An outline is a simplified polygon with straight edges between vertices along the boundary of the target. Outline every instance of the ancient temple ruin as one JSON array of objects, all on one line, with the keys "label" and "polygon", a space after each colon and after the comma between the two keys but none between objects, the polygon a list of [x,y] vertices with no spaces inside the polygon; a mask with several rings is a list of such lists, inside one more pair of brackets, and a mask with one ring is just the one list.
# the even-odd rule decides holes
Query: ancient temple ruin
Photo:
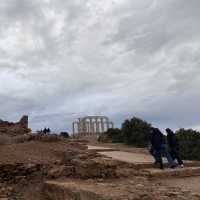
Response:
[{"label": "ancient temple ruin", "polygon": [[13,122],[4,121],[0,119],[0,135],[3,135],[14,136],[26,134],[32,131],[28,127],[28,116],[24,116],[20,119],[21,120],[15,123]]},{"label": "ancient temple ruin", "polygon": [[97,134],[97,135],[105,132],[110,128],[114,128],[114,123],[111,121],[110,121],[108,117],[104,116],[89,116],[81,118],[80,119],[79,117],[77,121],[73,122],[72,129],[73,127],[73,134],[84,135],[93,135]]}]

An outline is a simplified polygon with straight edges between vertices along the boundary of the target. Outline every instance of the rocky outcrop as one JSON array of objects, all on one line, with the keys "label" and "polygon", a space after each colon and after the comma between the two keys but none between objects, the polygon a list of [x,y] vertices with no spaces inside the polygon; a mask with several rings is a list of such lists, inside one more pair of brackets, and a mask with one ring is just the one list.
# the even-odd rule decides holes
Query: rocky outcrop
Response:
[{"label": "rocky outcrop", "polygon": [[21,121],[14,123],[15,122],[11,122],[0,120],[0,135],[4,135],[13,136],[23,135],[28,133],[31,132],[31,129],[28,128],[28,116],[24,116],[19,120]]},{"label": "rocky outcrop", "polygon": [[47,173],[48,167],[48,165],[35,164],[31,163],[26,164],[22,163],[14,163],[12,164],[8,164],[0,165],[0,183],[11,183],[11,184],[15,183],[19,183],[19,181],[27,179],[34,174],[36,174],[42,172],[43,174]]}]

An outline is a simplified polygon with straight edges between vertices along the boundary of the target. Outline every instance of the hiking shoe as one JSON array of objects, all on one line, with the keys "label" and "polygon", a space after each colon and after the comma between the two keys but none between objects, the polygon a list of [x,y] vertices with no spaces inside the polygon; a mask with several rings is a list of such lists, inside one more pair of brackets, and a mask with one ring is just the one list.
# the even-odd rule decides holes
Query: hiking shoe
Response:
[{"label": "hiking shoe", "polygon": [[162,165],[161,163],[159,168],[161,169],[164,169],[163,163]]},{"label": "hiking shoe", "polygon": [[171,167],[169,168],[173,169],[177,167],[176,165],[169,166]]}]

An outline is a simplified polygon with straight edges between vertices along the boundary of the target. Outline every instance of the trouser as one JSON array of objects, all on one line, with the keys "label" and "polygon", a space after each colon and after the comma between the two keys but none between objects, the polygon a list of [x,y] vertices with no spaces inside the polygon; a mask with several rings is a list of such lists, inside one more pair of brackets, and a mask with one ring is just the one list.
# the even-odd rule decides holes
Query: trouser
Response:
[{"label": "trouser", "polygon": [[170,154],[173,160],[177,160],[178,164],[181,165],[183,164],[183,162],[180,156],[179,150],[175,148],[173,148],[172,150],[171,148]]},{"label": "trouser", "polygon": [[152,146],[149,151],[149,152],[153,157],[155,161],[155,163],[158,163],[159,162],[156,154],[156,151]]},{"label": "trouser", "polygon": [[157,164],[158,162],[160,164],[160,168],[163,169],[164,165],[163,167],[163,163],[161,149],[155,149],[154,153],[154,157]]},{"label": "trouser", "polygon": [[154,148],[152,145],[149,151],[149,152],[153,157],[155,161],[155,164],[160,164],[160,168],[163,169],[163,165],[162,156],[160,148]]},{"label": "trouser", "polygon": [[170,166],[170,167],[175,166],[175,164],[171,156],[167,150],[166,147],[167,146],[163,144],[159,149],[156,149],[156,156],[155,156],[158,161],[159,161],[161,168],[163,165],[162,156],[166,157],[168,162]]}]

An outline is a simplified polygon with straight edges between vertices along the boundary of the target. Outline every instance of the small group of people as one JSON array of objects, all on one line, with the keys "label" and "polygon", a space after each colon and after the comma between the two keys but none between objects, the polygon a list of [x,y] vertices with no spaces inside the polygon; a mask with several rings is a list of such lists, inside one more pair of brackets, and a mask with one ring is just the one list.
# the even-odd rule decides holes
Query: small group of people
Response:
[{"label": "small group of people", "polygon": [[172,130],[168,128],[166,129],[167,135],[167,143],[165,137],[161,131],[157,128],[152,128],[151,131],[151,135],[150,139],[151,145],[150,152],[153,157],[154,157],[155,161],[155,165],[159,165],[160,169],[164,169],[164,166],[162,157],[166,157],[169,164],[170,168],[174,168],[178,166],[183,167],[184,167],[183,162],[180,156],[180,153],[179,144],[175,134]]},{"label": "small group of people", "polygon": [[50,128],[46,128],[45,126],[45,128],[39,131],[38,132],[38,133],[43,134],[47,134],[51,133],[51,129]]}]

